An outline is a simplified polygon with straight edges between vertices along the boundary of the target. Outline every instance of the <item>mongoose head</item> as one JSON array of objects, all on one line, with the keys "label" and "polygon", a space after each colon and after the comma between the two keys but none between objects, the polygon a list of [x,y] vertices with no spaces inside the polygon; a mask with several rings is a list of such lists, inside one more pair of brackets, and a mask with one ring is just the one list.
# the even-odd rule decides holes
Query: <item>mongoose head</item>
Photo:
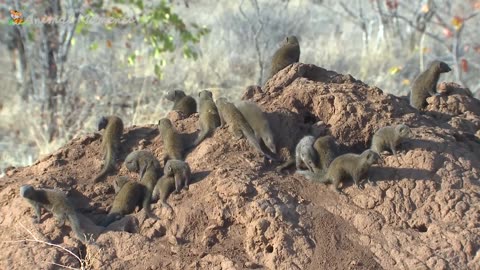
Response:
[{"label": "mongoose head", "polygon": [[164,118],[160,119],[158,123],[158,127],[159,129],[168,128],[172,128],[172,124],[170,120],[167,118]]},{"label": "mongoose head", "polygon": [[430,69],[432,69],[439,73],[443,73],[450,72],[451,70],[451,69],[445,62],[436,60],[437,61],[433,61],[430,66]]},{"label": "mongoose head", "polygon": [[106,128],[106,127],[108,124],[108,118],[104,116],[103,116],[99,119],[98,126],[98,131],[102,130],[102,129]]},{"label": "mongoose head", "polygon": [[200,99],[213,99],[213,97],[212,92],[207,90],[202,90],[204,91],[200,91],[199,94],[198,93]]},{"label": "mongoose head", "polygon": [[24,185],[20,187],[20,195],[25,198],[31,198],[35,190],[32,185]]},{"label": "mongoose head", "polygon": [[361,155],[365,160],[367,164],[371,165],[377,163],[380,159],[380,155],[372,150],[368,149],[369,150],[365,150]]},{"label": "mongoose head", "polygon": [[[269,148],[272,153],[277,154],[276,149],[275,142],[274,144],[273,136],[264,136],[264,138],[262,138],[264,141],[265,145]],[[272,134],[267,134],[270,135]]]},{"label": "mongoose head", "polygon": [[219,97],[221,98],[217,98],[216,103],[218,105],[226,104],[228,101],[225,97]]},{"label": "mongoose head", "polygon": [[117,178],[116,178],[113,185],[114,187],[115,193],[118,193],[123,186],[128,182],[128,177],[126,176],[121,176]]},{"label": "mongoose head", "polygon": [[402,138],[408,138],[412,136],[412,134],[411,130],[407,125],[403,124],[400,124],[396,126],[395,129],[398,135]]},{"label": "mongoose head", "polygon": [[172,160],[168,160],[166,164],[165,163],[164,171],[164,175],[170,176],[173,175],[174,171],[173,173],[172,161],[171,163]]},{"label": "mongoose head", "polygon": [[124,162],[127,169],[132,172],[139,172],[140,167],[138,162],[138,158],[131,158],[134,156],[130,156],[130,153],[125,160],[125,162]]},{"label": "mongoose head", "polygon": [[294,45],[299,45],[299,44],[298,40],[296,36],[289,36],[285,38],[285,44]]},{"label": "mongoose head", "polygon": [[165,97],[166,99],[171,101],[175,101],[186,96],[185,92],[181,90],[172,90],[174,91],[169,91]]}]

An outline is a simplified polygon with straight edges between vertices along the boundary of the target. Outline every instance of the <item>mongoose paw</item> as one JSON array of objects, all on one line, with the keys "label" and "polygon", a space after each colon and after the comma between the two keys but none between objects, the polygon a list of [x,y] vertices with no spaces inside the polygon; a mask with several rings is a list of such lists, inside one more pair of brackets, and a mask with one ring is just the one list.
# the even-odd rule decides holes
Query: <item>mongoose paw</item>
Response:
[{"label": "mongoose paw", "polygon": [[367,181],[370,185],[375,186],[376,186],[376,182],[371,180],[371,178],[367,178]]}]

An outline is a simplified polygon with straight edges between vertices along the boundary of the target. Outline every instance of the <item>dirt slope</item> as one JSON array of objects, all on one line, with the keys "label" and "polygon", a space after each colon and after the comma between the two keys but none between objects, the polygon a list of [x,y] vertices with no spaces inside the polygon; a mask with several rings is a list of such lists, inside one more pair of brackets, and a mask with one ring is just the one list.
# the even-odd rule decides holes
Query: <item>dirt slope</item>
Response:
[{"label": "dirt slope", "polygon": [[[300,137],[308,133],[319,135],[330,133],[339,141],[343,152],[360,152],[366,148],[374,131],[385,125],[404,123],[412,127],[414,138],[404,143],[397,156],[383,155],[384,164],[371,168],[371,178],[376,184],[365,184],[363,191],[348,183],[344,184],[345,195],[336,194],[327,186],[308,181],[290,172],[280,175],[274,171],[275,164],[266,164],[245,140],[233,140],[226,129],[219,130],[190,153],[186,159],[195,175],[196,181],[189,190],[170,196],[169,201],[176,213],[171,213],[158,204],[152,207],[161,220],[146,219],[143,210],[111,225],[108,231],[99,235],[95,245],[84,246],[74,239],[70,227],[56,228],[51,214],[43,214],[41,224],[34,224],[31,218],[33,211],[17,192],[22,184],[60,188],[67,191],[81,213],[95,222],[102,218],[113,199],[113,174],[101,183],[93,185],[92,176],[101,169],[100,134],[74,139],[62,149],[27,168],[11,169],[0,183],[0,269],[58,269],[51,262],[78,267],[78,262],[64,251],[32,242],[5,242],[32,238],[26,229],[41,239],[62,245],[82,257],[95,269],[480,269],[480,206],[479,202],[480,144],[474,134],[480,127],[480,102],[460,91],[429,98],[428,113],[421,114],[409,106],[407,100],[386,94],[351,77],[310,65],[296,64],[285,69],[268,81],[264,88],[249,87],[243,96],[260,104],[268,112],[283,159],[287,157]],[[129,127],[125,134],[122,161],[131,150],[148,149],[161,158],[163,146],[154,125],[142,127]],[[169,117],[187,140],[196,135],[198,114],[185,119],[173,111]],[[81,226],[97,235],[101,229],[85,218]],[[138,180],[138,175],[131,173],[119,162],[118,175],[127,175]],[[447,83],[441,87],[462,90],[455,84]]]}]

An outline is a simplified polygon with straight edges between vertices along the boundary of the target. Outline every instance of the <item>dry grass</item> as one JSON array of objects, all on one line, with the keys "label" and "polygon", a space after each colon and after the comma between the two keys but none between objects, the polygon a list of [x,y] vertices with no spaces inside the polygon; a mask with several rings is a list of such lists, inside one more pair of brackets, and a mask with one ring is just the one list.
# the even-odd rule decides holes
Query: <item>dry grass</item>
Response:
[{"label": "dry grass", "polygon": [[89,253],[89,249],[87,249],[87,254],[82,258],[70,250],[60,245],[51,243],[40,239],[34,235],[32,231],[27,228],[21,223],[19,223],[22,228],[29,234],[31,238],[27,238],[19,240],[8,241],[4,241],[4,243],[8,243],[13,244],[17,243],[20,244],[25,244],[26,242],[30,242],[39,244],[44,245],[58,249],[73,257],[77,262],[78,260],[79,267],[75,267],[67,265],[63,265],[55,262],[49,261],[45,261],[45,263],[57,266],[65,269],[86,270],[93,269],[92,261],[96,256],[96,254]]}]

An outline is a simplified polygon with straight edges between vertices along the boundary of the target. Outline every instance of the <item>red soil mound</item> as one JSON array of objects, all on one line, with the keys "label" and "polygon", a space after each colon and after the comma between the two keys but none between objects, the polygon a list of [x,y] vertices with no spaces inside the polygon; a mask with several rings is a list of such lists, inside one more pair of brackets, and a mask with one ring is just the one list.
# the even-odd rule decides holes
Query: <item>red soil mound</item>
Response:
[{"label": "red soil mound", "polygon": [[[477,269],[480,262],[480,205],[479,201],[480,145],[473,134],[480,129],[478,101],[462,92],[451,93],[429,98],[428,113],[421,114],[409,106],[407,100],[386,94],[347,75],[342,75],[312,65],[294,64],[280,72],[267,82],[263,90],[258,87],[248,87],[244,97],[260,104],[268,114],[282,157],[287,158],[299,138],[308,133],[319,135],[330,133],[339,141],[343,152],[360,152],[369,146],[372,133],[382,126],[403,123],[411,126],[414,137],[403,144],[397,156],[383,156],[384,164],[372,167],[370,173],[375,185],[366,184],[363,191],[348,183],[344,183],[344,195],[335,194],[327,185],[314,183],[291,173],[280,175],[274,171],[275,164],[264,164],[263,160],[245,140],[233,140],[227,129],[221,129],[191,152],[186,160],[190,165],[196,181],[189,189],[170,196],[169,201],[175,211],[171,213],[157,204],[151,206],[161,220],[146,219],[143,210],[111,225],[106,232],[100,234],[95,245],[84,246],[74,239],[70,227],[56,228],[51,214],[43,214],[41,224],[33,224],[31,207],[19,195],[19,187],[24,184],[65,189],[82,214],[95,222],[100,220],[113,200],[112,175],[99,184],[93,184],[92,178],[101,168],[100,136],[96,134],[75,139],[55,153],[46,157],[29,167],[10,170],[0,182],[0,249],[0,269],[55,269],[51,262],[80,267],[74,257],[59,249],[32,242],[7,242],[31,238],[26,229],[41,239],[62,245],[80,256],[95,269],[412,269]],[[130,127],[125,132],[122,160],[133,150],[148,149],[160,158],[164,149],[154,125],[142,127]],[[173,111],[168,116],[187,140],[196,135],[198,114],[185,119]],[[85,218],[81,225],[94,233],[99,233],[99,228]],[[127,175],[138,180],[138,175],[128,172],[123,164],[119,163],[118,175]]]}]

